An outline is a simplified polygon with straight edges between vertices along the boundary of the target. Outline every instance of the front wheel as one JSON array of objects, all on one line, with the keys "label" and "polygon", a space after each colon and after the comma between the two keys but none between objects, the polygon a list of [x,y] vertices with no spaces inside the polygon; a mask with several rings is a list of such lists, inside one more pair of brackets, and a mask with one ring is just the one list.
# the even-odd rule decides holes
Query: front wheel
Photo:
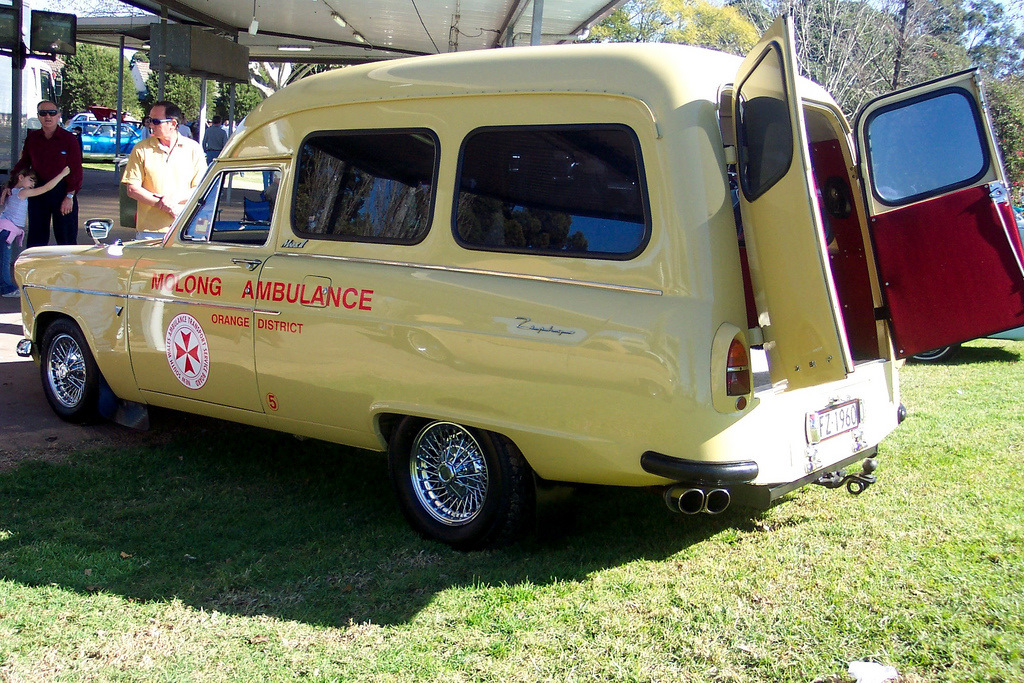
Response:
[{"label": "front wheel", "polygon": [[40,369],[44,394],[55,413],[63,420],[74,423],[82,423],[94,419],[97,415],[99,388],[99,371],[82,333],[78,326],[71,320],[63,318],[53,322],[47,329],[43,337]]},{"label": "front wheel", "polygon": [[402,511],[411,526],[424,536],[464,550],[504,545],[518,538],[532,519],[535,508],[535,493],[532,472],[515,445],[503,436],[444,421],[428,421],[408,416],[399,423],[389,445],[389,471]]}]

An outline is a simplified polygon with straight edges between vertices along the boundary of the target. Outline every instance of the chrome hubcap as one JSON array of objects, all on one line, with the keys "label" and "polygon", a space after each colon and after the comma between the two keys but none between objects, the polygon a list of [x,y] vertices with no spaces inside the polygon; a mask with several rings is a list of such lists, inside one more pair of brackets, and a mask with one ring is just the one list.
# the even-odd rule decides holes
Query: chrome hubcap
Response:
[{"label": "chrome hubcap", "polygon": [[410,471],[413,489],[423,508],[437,521],[448,526],[459,526],[469,523],[480,513],[486,496],[488,481],[487,463],[480,445],[468,430],[454,423],[436,422],[428,425],[418,434],[413,444]]},{"label": "chrome hubcap", "polygon": [[72,337],[66,334],[60,334],[51,343],[48,355],[47,373],[50,387],[55,398],[64,406],[70,408],[76,407],[82,399],[84,393],[86,380],[86,367],[84,357],[78,344]]}]

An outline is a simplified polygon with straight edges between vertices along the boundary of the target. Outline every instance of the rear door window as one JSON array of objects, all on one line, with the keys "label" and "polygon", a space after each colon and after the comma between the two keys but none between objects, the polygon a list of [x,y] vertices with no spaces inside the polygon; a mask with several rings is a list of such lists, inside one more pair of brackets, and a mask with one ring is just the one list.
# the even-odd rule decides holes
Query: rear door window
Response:
[{"label": "rear door window", "polygon": [[649,238],[650,222],[639,144],[635,132],[623,125],[582,125],[546,127],[509,127],[478,129],[466,137],[461,153],[454,227],[457,239],[465,248],[580,257],[626,259],[640,253]]},{"label": "rear door window", "polygon": [[755,201],[786,175],[792,162],[794,145],[791,127],[790,110],[783,74],[783,63],[779,46],[772,42],[737,91],[737,129],[739,145],[739,180],[747,201]]},{"label": "rear door window", "polygon": [[865,122],[866,150],[874,195],[882,202],[891,206],[909,203],[970,185],[985,175],[989,165],[988,151],[984,144],[983,122],[972,95],[961,88],[952,87],[930,92],[905,101],[900,101],[872,112]]}]

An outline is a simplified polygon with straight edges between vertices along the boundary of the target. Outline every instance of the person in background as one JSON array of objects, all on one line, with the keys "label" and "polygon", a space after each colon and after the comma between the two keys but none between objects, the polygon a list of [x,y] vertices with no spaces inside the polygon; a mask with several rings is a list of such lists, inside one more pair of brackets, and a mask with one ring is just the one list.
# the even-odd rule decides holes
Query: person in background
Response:
[{"label": "person in background", "polygon": [[227,132],[222,125],[222,118],[219,116],[214,116],[202,140],[202,145],[205,152],[208,164],[213,162],[219,155],[225,145],[228,138]]},{"label": "person in background", "polygon": [[178,134],[188,139],[194,139],[190,126],[187,120],[184,116],[177,116],[178,125],[177,128]]},{"label": "person in background", "polygon": [[137,143],[130,154],[121,182],[127,186],[128,195],[138,201],[137,230],[141,233],[165,233],[180,212],[205,173],[207,166],[204,153],[198,143],[179,134],[178,124],[181,114],[180,109],[171,102],[161,101],[153,106],[149,114],[151,136]]},{"label": "person in background", "polygon": [[[28,131],[21,157],[11,170],[10,177],[15,179],[22,170],[31,169],[37,173],[39,184],[46,185],[66,167],[71,169],[64,179],[47,192],[32,197],[28,203],[28,231],[26,247],[44,246],[49,244],[51,225],[56,243],[62,245],[77,244],[78,227],[78,207],[77,194],[81,190],[83,177],[81,141],[78,137],[59,126],[59,111],[55,103],[44,99],[37,107],[37,115],[41,123],[41,129]],[[11,192],[6,186],[0,194],[0,202],[5,201]]]},{"label": "person in background", "polygon": [[32,197],[44,194],[52,189],[70,173],[70,168],[66,167],[45,185],[37,188],[38,175],[32,169],[24,169],[16,175],[11,175],[10,194],[0,215],[0,295],[6,298],[18,296],[19,292],[11,271],[11,257],[13,244],[16,239],[20,242],[27,222],[28,210],[28,200]]}]

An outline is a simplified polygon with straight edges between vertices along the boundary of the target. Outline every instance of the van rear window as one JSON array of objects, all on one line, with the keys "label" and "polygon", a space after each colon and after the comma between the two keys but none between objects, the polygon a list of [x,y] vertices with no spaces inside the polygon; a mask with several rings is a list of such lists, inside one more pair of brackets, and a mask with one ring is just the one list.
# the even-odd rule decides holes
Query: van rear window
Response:
[{"label": "van rear window", "polygon": [[633,131],[619,124],[545,127],[509,127],[478,129],[465,139],[461,153],[454,226],[457,240],[467,248],[595,258],[629,258],[641,252],[649,237],[649,222],[639,143]]},{"label": "van rear window", "polygon": [[752,202],[764,194],[787,174],[792,163],[794,148],[788,96],[785,87],[784,64],[778,44],[772,43],[764,52],[753,69],[737,90],[736,101],[740,185],[747,200]]},{"label": "van rear window", "polygon": [[317,133],[305,140],[298,155],[298,173],[293,212],[293,230],[298,235],[315,238],[332,238],[346,240],[409,244],[421,241],[428,231],[435,185],[438,145],[434,133],[425,130]]},{"label": "van rear window", "polygon": [[960,88],[945,88],[886,106],[870,114],[865,124],[868,162],[875,196],[889,206],[908,204],[973,184],[986,174],[990,161],[985,139],[983,119],[971,94]]}]

